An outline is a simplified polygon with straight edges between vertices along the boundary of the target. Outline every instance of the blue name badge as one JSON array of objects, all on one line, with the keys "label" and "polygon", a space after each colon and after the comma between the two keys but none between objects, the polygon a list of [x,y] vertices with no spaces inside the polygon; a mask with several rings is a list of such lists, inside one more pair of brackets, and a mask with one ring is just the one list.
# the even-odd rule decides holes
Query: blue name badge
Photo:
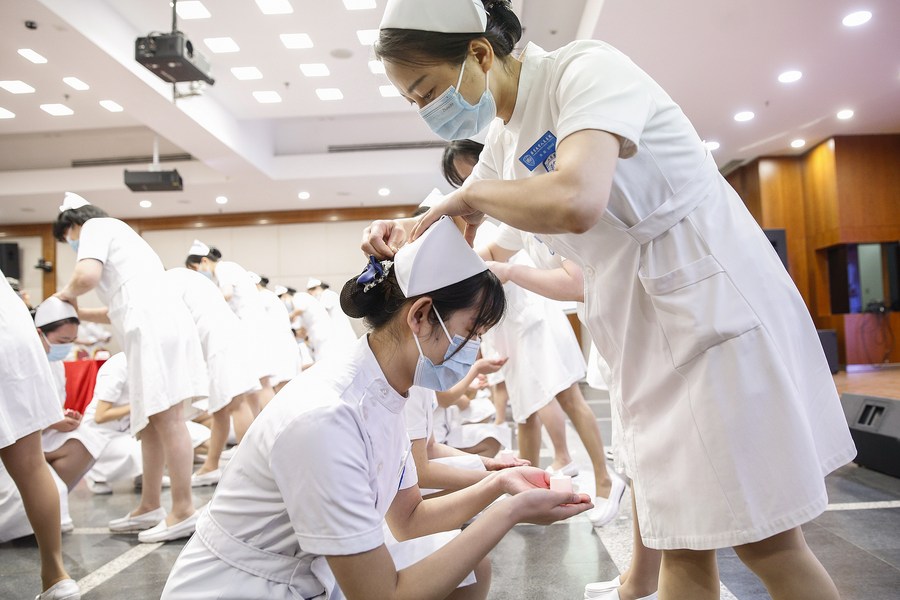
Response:
[{"label": "blue name badge", "polygon": [[519,161],[532,171],[540,165],[543,165],[548,172],[555,169],[556,157],[556,137],[549,130],[538,139],[538,140],[529,150],[519,157]]}]

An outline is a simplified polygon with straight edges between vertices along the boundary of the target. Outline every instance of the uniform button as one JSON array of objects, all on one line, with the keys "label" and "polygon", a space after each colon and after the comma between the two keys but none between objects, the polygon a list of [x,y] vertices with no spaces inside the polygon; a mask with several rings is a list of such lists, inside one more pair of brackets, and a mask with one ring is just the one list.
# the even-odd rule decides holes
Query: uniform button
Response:
[{"label": "uniform button", "polygon": [[383,464],[380,461],[377,466],[377,472],[381,472]]},{"label": "uniform button", "polygon": [[588,277],[593,277],[595,273],[594,269],[589,266],[584,268],[584,274]]},{"label": "uniform button", "polygon": [[381,388],[380,392],[382,397],[386,397],[387,393],[387,389],[385,388]]}]

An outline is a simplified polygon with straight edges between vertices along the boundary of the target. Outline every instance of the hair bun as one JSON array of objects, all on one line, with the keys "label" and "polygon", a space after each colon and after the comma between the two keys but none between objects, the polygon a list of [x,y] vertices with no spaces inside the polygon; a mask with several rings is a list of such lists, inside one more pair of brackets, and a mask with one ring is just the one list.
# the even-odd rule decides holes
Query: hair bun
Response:
[{"label": "hair bun", "polygon": [[348,316],[354,318],[363,318],[367,316],[366,306],[365,306],[367,298],[363,292],[363,286],[357,283],[357,277],[353,277],[345,283],[340,294],[340,306],[342,311]]},{"label": "hair bun", "polygon": [[218,260],[222,258],[222,253],[218,249],[214,247],[210,247],[208,257],[212,258],[213,259]]}]

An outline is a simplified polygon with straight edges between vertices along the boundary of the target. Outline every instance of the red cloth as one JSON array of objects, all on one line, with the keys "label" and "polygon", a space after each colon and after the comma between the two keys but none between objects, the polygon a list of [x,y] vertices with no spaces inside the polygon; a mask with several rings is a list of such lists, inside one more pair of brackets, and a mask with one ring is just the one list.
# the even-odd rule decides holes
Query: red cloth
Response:
[{"label": "red cloth", "polygon": [[73,410],[83,415],[87,406],[92,400],[98,370],[106,360],[81,360],[64,362],[66,377],[66,395],[65,408]]}]

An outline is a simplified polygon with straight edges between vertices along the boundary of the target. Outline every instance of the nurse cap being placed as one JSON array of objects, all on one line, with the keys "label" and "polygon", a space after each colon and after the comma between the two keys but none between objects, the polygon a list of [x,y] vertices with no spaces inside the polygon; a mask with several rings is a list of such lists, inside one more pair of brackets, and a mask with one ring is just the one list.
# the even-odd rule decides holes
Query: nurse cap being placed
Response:
[{"label": "nurse cap being placed", "polygon": [[397,281],[402,292],[408,298],[431,292],[462,281],[487,270],[487,265],[467,243],[452,218],[444,216],[413,242],[404,246],[397,251],[393,260],[393,267]]},{"label": "nurse cap being placed", "polygon": [[487,15],[481,0],[388,0],[379,29],[405,29],[447,33],[484,33],[487,25]]},{"label": "nurse cap being placed", "polygon": [[210,252],[210,249],[207,245],[196,239],[195,239],[192,244],[188,253],[189,256],[208,256]]},{"label": "nurse cap being placed", "polygon": [[77,209],[90,204],[91,203],[79,195],[71,192],[65,192],[63,204],[59,206],[59,211],[62,212],[69,210]]},{"label": "nurse cap being placed", "polygon": [[63,320],[71,318],[77,318],[77,311],[72,305],[54,296],[51,296],[44,300],[36,309],[34,320],[36,327],[40,327]]}]

